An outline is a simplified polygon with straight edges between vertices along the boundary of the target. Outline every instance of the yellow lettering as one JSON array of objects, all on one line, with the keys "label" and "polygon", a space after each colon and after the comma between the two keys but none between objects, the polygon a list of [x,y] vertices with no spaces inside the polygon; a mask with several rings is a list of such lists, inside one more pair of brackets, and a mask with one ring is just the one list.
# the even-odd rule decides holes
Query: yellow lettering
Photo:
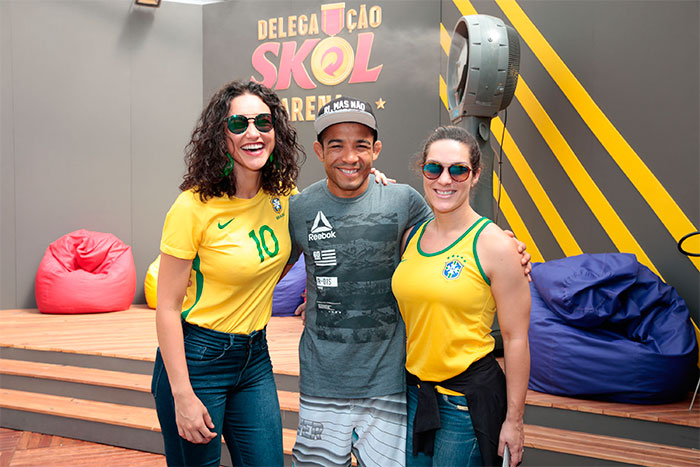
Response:
[{"label": "yellow lettering", "polygon": [[316,97],[314,96],[306,96],[305,103],[306,104],[305,109],[305,117],[307,121],[310,120],[314,120],[315,118],[315,105]]},{"label": "yellow lettering", "polygon": [[313,121],[316,117],[316,110],[320,108],[332,100],[342,97],[342,93],[333,95],[309,95],[300,97],[280,98],[281,104],[287,112],[290,121]]},{"label": "yellow lettering", "polygon": [[357,29],[366,29],[369,27],[368,24],[368,19],[367,14],[366,5],[362,4],[361,6],[360,4],[360,9]]},{"label": "yellow lettering", "polygon": [[270,18],[269,21],[269,39],[276,39],[277,37],[277,18]]},{"label": "yellow lettering", "polygon": [[287,35],[284,29],[284,22],[282,17],[279,17],[278,20],[278,29],[279,27],[278,36],[280,38],[285,38],[288,36]]},{"label": "yellow lettering", "polygon": [[374,28],[380,27],[382,20],[382,10],[380,6],[372,6],[369,11],[369,24]]},{"label": "yellow lettering", "polygon": [[299,35],[302,36],[306,36],[308,33],[308,19],[306,15],[300,15],[298,21],[298,27]]},{"label": "yellow lettering", "polygon": [[291,102],[292,107],[291,114],[291,121],[305,121],[302,113],[303,102],[301,98],[297,97],[292,97]]},{"label": "yellow lettering", "polygon": [[263,40],[267,38],[267,22],[264,20],[259,20],[258,23],[258,40]]},{"label": "yellow lettering", "polygon": [[319,34],[319,27],[317,14],[312,14],[311,17],[309,27],[309,35],[314,35]]},{"label": "yellow lettering", "polygon": [[288,37],[292,37],[296,36],[296,25],[297,17],[295,16],[289,16],[288,19]]},{"label": "yellow lettering", "polygon": [[357,12],[353,9],[349,9],[346,14],[346,25],[349,33],[356,29],[357,25],[357,24],[354,18],[357,16]]}]

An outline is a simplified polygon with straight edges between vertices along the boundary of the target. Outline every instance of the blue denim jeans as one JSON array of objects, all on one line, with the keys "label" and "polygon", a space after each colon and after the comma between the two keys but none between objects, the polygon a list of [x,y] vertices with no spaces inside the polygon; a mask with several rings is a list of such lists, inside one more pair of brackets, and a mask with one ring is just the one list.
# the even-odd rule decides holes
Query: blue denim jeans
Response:
[{"label": "blue denim jeans", "polygon": [[407,400],[408,412],[406,462],[407,467],[420,466],[482,466],[480,451],[467,405],[466,396],[451,396],[438,393],[438,404],[441,427],[435,434],[434,453],[432,457],[421,453],[417,456],[412,455],[413,426],[418,397],[418,388],[414,386],[408,386],[407,393]]},{"label": "blue denim jeans", "polygon": [[156,357],[152,382],[152,390],[163,435],[167,463],[171,466],[220,466],[222,433],[225,440],[234,466],[245,465],[282,466],[283,462],[282,429],[280,409],[268,351],[265,330],[257,331],[249,335],[228,334],[199,327],[183,322],[185,353],[191,384],[197,396],[206,407],[215,426],[216,437],[206,444],[194,444],[180,437],[177,429],[173,399],[167,373],[159,350]]}]

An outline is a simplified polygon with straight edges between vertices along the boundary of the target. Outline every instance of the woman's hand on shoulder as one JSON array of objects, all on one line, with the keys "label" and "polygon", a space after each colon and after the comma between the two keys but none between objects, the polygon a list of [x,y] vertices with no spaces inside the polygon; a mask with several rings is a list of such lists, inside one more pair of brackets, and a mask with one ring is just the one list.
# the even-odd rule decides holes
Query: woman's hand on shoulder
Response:
[{"label": "woman's hand on shoulder", "polygon": [[527,276],[528,282],[531,282],[531,278],[530,273],[532,269],[532,266],[530,262],[532,256],[526,251],[527,245],[523,242],[516,238],[514,233],[510,230],[503,230],[504,233],[512,238],[516,244],[517,251],[521,256],[521,264],[524,270],[524,274]]},{"label": "woman's hand on shoulder", "polygon": [[373,167],[372,167],[370,171],[371,174],[374,174],[375,178],[375,181],[377,184],[382,183],[383,185],[387,185],[390,183],[394,184],[398,182],[394,179],[390,178],[385,174],[377,169]]}]

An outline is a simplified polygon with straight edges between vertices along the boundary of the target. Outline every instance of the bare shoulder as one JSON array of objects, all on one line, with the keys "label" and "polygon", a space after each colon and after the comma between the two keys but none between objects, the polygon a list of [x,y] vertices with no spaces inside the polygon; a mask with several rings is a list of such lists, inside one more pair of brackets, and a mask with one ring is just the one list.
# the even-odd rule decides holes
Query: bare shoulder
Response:
[{"label": "bare shoulder", "polygon": [[517,250],[515,242],[499,227],[493,223],[489,223],[480,234],[477,241],[477,254],[487,276],[491,279],[495,270],[503,270],[504,265],[508,269],[512,268],[518,271],[522,270],[520,263],[520,255]]},{"label": "bare shoulder", "polygon": [[482,251],[487,254],[501,255],[514,254],[518,255],[517,250],[512,238],[505,233],[501,228],[491,221],[489,224],[485,226],[478,239],[477,246],[478,252]]}]

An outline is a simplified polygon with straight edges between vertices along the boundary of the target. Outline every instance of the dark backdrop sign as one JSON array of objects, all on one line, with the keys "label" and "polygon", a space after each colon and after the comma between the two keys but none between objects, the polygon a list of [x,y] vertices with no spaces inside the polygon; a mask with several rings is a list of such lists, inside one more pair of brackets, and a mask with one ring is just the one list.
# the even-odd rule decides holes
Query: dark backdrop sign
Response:
[{"label": "dark backdrop sign", "polygon": [[439,45],[439,9],[429,2],[417,1],[336,2],[326,3],[317,1],[265,2],[240,1],[224,3],[205,8],[204,55],[204,100],[223,84],[233,79],[253,79],[266,85],[278,93],[300,135],[309,156],[298,182],[301,188],[324,176],[311,147],[315,137],[311,123],[322,105],[338,96],[348,95],[368,101],[374,105],[384,149],[376,165],[398,179],[415,185],[418,180],[409,170],[410,157],[418,151],[422,140],[439,122],[440,110],[439,87],[440,52]]}]

